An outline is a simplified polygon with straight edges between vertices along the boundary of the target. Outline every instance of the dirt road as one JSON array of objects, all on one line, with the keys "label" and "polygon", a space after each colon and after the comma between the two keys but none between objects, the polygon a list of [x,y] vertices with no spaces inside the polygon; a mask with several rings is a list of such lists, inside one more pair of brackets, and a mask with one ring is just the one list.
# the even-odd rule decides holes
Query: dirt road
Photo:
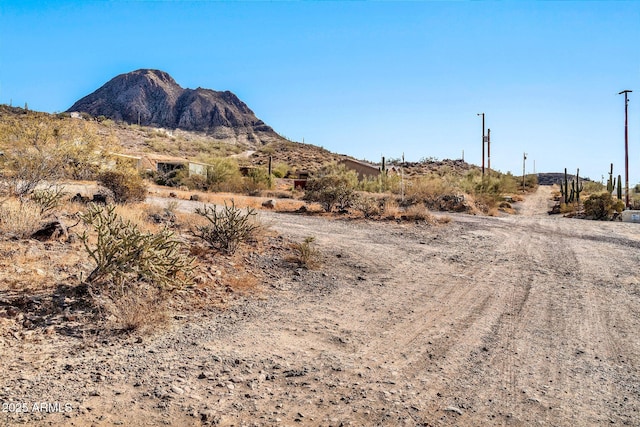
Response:
[{"label": "dirt road", "polygon": [[636,225],[549,217],[546,212],[550,188],[542,187],[519,206],[519,215],[497,218],[451,215],[453,222],[440,226],[335,220],[297,215],[265,214],[273,229],[295,242],[314,235],[324,258],[321,269],[272,272],[261,298],[250,298],[227,312],[179,319],[172,330],[150,339],[107,340],[88,344],[76,338],[56,336],[38,343],[8,343],[3,355],[6,374],[0,380],[0,400],[69,402],[72,409],[66,413],[0,414],[0,423],[99,425],[412,425],[460,425],[555,426],[640,425],[640,285],[637,270],[640,260],[640,228]]}]

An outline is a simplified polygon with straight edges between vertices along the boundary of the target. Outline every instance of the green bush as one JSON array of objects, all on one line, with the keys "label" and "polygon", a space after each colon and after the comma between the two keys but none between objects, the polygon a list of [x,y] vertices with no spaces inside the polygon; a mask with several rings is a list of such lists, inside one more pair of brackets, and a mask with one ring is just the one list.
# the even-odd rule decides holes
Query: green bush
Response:
[{"label": "green bush", "polygon": [[106,171],[100,174],[99,179],[100,184],[110,190],[116,203],[123,203],[135,201],[144,201],[146,197],[147,187],[140,175],[135,170],[122,169],[124,170],[116,170]]},{"label": "green bush", "polygon": [[232,191],[237,190],[241,187],[242,179],[238,164],[234,159],[224,158],[214,158],[207,161],[210,165],[207,169],[207,184],[210,190],[221,191]]},{"label": "green bush", "polygon": [[275,178],[283,178],[287,175],[289,171],[289,167],[287,164],[283,163],[275,163],[275,164],[272,168],[272,173]]}]

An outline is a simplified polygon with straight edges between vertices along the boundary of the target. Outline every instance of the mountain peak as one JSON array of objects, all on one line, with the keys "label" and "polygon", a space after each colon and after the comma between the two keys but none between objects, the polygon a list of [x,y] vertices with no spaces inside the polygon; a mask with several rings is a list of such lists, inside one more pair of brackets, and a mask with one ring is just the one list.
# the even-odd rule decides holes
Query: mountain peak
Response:
[{"label": "mountain peak", "polygon": [[184,89],[166,72],[154,69],[140,69],[124,74],[118,75],[94,92],[78,101],[66,111],[86,112],[94,116],[102,115],[115,120],[144,125],[205,132],[219,139],[248,143],[252,145],[269,142],[280,138],[273,129],[257,118],[251,109],[234,94],[229,91],[220,92],[209,89]]}]

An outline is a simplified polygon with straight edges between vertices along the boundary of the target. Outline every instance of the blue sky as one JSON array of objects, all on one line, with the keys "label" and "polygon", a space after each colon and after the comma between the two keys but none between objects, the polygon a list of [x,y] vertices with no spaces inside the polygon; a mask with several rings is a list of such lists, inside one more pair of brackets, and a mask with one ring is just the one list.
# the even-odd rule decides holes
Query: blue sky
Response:
[{"label": "blue sky", "polygon": [[254,110],[255,114],[287,138],[322,146],[332,151],[370,160],[401,157],[416,161],[423,157],[458,158],[480,165],[482,123],[477,114],[484,111],[492,142],[491,163],[494,169],[521,175],[523,152],[528,153],[527,172],[543,172],[581,169],[581,175],[600,180],[613,161],[616,174],[624,174],[624,100],[619,91],[631,89],[629,107],[630,183],[640,183],[640,2],[259,2],[159,1],[55,1],[1,0],[0,5],[0,102],[51,112],[62,111],[115,76],[144,67],[165,70],[183,87],[233,91]]}]

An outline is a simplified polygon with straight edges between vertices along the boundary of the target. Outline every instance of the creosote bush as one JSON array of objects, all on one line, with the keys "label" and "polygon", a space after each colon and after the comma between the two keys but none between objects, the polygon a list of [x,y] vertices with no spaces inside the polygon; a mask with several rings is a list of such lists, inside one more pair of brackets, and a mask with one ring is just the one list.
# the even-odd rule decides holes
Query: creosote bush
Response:
[{"label": "creosote bush", "polygon": [[245,210],[236,208],[233,200],[230,206],[225,203],[223,208],[219,209],[214,205],[204,205],[203,208],[196,208],[195,213],[205,218],[209,223],[202,226],[195,226],[194,235],[202,239],[213,248],[228,254],[234,254],[240,243],[249,240],[260,227],[260,223],[256,221],[257,213],[255,209],[249,208]]},{"label": "creosote bush", "polygon": [[91,204],[86,212],[81,215],[83,222],[97,234],[97,241],[92,243],[91,235],[85,230],[80,237],[86,250],[96,265],[85,281],[91,291],[104,292],[113,295],[123,295],[126,288],[132,286],[138,286],[142,283],[160,290],[170,290],[189,283],[192,259],[185,254],[182,242],[176,239],[173,233],[165,229],[157,233],[142,233],[137,226],[129,221],[125,221],[117,215],[113,205],[104,207]]}]

